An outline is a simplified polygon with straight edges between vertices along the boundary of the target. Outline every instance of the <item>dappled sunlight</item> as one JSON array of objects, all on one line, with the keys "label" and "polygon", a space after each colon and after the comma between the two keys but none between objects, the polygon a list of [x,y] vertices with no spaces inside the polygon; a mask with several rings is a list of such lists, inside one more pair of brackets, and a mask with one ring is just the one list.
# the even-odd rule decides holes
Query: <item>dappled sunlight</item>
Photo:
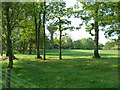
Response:
[{"label": "dappled sunlight", "polygon": [[117,68],[118,70],[118,65],[111,65],[112,68]]}]

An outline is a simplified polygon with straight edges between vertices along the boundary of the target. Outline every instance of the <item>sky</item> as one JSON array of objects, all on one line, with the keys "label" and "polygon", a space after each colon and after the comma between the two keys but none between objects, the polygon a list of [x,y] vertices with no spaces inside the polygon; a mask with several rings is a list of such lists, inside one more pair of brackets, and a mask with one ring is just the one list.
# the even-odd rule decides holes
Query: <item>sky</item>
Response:
[{"label": "sky", "polygon": [[[88,31],[87,33],[85,29],[86,26],[83,25],[81,28],[82,29],[71,31],[67,30],[63,32],[68,33],[66,34],[72,38],[72,40],[76,40],[84,38],[89,38],[90,37],[94,39],[94,36],[91,36]],[[72,21],[71,24],[72,22],[71,26],[73,26],[78,27],[80,23],[81,25],[82,21],[80,18],[76,18],[72,17],[68,20]],[[103,31],[99,31],[99,43],[105,44],[106,42],[110,40],[110,39],[105,38],[104,32]],[[74,6],[76,4],[76,0],[65,0],[66,2],[66,6],[69,7]]]},{"label": "sky", "polygon": [[[68,33],[73,40],[78,40],[79,39],[86,38],[90,37],[94,39],[94,37],[89,34],[90,33],[85,31],[85,26],[81,26],[83,27],[79,30],[73,31],[72,32],[68,31]],[[109,40],[105,38],[104,33],[103,31],[100,31],[99,34],[100,35],[99,40],[100,43],[104,44]],[[70,20],[72,21],[72,25],[75,26],[79,26],[79,24],[83,21],[79,18],[71,18]],[[66,5],[67,7],[74,6],[75,3],[76,5],[76,0],[66,0]]]}]

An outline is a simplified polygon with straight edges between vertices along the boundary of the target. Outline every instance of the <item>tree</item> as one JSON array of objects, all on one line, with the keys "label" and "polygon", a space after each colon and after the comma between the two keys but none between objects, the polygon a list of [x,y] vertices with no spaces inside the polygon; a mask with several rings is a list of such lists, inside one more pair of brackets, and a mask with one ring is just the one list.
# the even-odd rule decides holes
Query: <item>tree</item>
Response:
[{"label": "tree", "polygon": [[67,49],[72,49],[73,47],[73,42],[71,38],[69,37],[71,36],[63,36],[62,39],[62,48]]},{"label": "tree", "polygon": [[15,59],[14,55],[13,54],[12,40],[11,39],[12,32],[22,19],[21,15],[20,15],[22,12],[22,7],[21,3],[7,2],[3,2],[2,5],[3,6],[2,9],[2,26],[5,33],[6,39],[5,38],[6,42],[6,46],[7,48],[6,55],[9,56],[9,63],[8,68],[13,68],[13,59]]},{"label": "tree", "polygon": [[44,34],[43,43],[43,52],[44,56],[43,54],[43,59],[46,60],[46,56],[45,45],[45,22],[46,10],[46,0],[44,0],[44,5],[43,18],[43,33],[44,31],[43,36]]},{"label": "tree", "polygon": [[94,47],[93,48],[94,44],[94,40],[91,38],[84,38],[82,39],[81,40],[81,44],[82,42],[83,49],[93,49]]},{"label": "tree", "polygon": [[104,45],[101,43],[100,42],[98,46],[100,51],[101,50],[102,50]]},{"label": "tree", "polygon": [[40,30],[42,30],[42,26],[41,28],[42,24],[41,25],[42,21],[42,18],[41,20],[42,16],[41,15],[43,11],[42,9],[43,3],[41,2],[30,2],[29,4],[29,2],[25,4],[26,8],[25,8],[27,16],[30,17],[32,17],[32,19],[34,23],[35,37],[36,53],[37,57],[35,58],[42,58],[40,55],[40,50],[39,52],[40,46]]},{"label": "tree", "polygon": [[75,49],[89,49],[90,50],[94,48],[94,40],[91,38],[83,38],[78,40],[77,40],[73,42],[75,44],[73,44]]},{"label": "tree", "polygon": [[[94,53],[93,58],[100,58],[99,52],[98,51],[99,37],[99,32],[100,30],[104,30],[105,28],[108,24],[105,19],[107,19],[104,17],[108,14],[107,13],[108,8],[107,10],[106,7],[107,2],[97,2],[98,1],[96,0],[96,2],[86,2],[82,2],[83,6],[82,5],[83,9],[84,10],[79,11],[78,16],[80,16],[83,21],[83,23],[85,23],[87,27],[86,28],[87,31],[93,36],[94,36]],[[92,30],[94,30],[94,34],[93,35]]]},{"label": "tree", "polygon": [[107,42],[106,43],[103,48],[106,49],[110,50],[113,46],[114,48],[114,43],[109,41]]},{"label": "tree", "polygon": [[55,20],[56,22],[55,23],[57,27],[58,25],[59,35],[59,59],[62,59],[62,49],[61,51],[62,47],[62,41],[61,43],[62,35],[62,31],[65,30],[69,29],[71,27],[67,27],[64,25],[69,25],[71,22],[66,19],[64,19],[62,18],[69,17],[70,17],[72,13],[71,13],[73,9],[71,8],[67,8],[66,10],[66,3],[64,2],[52,2],[50,6],[51,9],[53,9],[49,12],[51,12],[50,17],[50,18]]},{"label": "tree", "polygon": [[120,22],[119,24],[120,20],[120,17],[119,19],[120,15],[120,1],[118,2],[108,2],[110,3],[106,4],[106,8],[107,7],[109,12],[106,16],[105,18],[107,18],[108,27],[105,33],[106,37],[111,37],[116,35],[117,36],[119,37],[116,39],[119,39],[120,31]]},{"label": "tree", "polygon": [[54,49],[54,41],[53,37],[54,33],[58,28],[55,26],[53,25],[55,24],[50,23],[48,27],[47,28],[50,33],[50,41],[51,45],[50,46],[51,49]]},{"label": "tree", "polygon": [[83,49],[83,45],[81,41],[82,40],[77,40],[73,42],[73,45],[74,49]]}]

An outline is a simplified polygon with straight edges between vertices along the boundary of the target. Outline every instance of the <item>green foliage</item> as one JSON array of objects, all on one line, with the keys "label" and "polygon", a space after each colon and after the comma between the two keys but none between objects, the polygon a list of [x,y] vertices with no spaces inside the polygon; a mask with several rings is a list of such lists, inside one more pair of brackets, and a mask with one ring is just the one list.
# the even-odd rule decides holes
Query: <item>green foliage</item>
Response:
[{"label": "green foliage", "polygon": [[109,26],[106,31],[105,33],[106,37],[111,37],[117,35],[115,36],[119,36],[120,34],[120,28],[119,30],[120,26],[120,22],[119,24],[120,20],[120,17],[119,19],[120,15],[120,2],[110,2],[105,6],[108,7],[108,13],[105,17],[107,20],[106,21]]},{"label": "green foliage", "polygon": [[82,43],[81,40],[77,40],[73,42],[73,48],[76,49],[83,49]]},{"label": "green foliage", "polygon": [[116,41],[110,41],[106,42],[106,43],[103,48],[104,49],[105,49],[109,50],[114,48],[114,46],[117,50],[118,48],[118,42]]},{"label": "green foliage", "polygon": [[73,48],[73,43],[72,39],[68,36],[63,36],[62,39],[62,48],[65,49],[69,49]]},{"label": "green foliage", "polygon": [[[92,32],[90,31],[95,29],[93,25],[91,24],[95,24],[92,22],[98,21],[98,24],[100,28],[98,29],[101,30],[105,31],[105,35],[108,36],[115,36],[115,35],[119,36],[120,32],[119,27],[120,27],[119,23],[120,21],[119,17],[120,15],[119,11],[120,13],[120,2],[80,2],[82,5],[82,10],[78,10],[73,13],[75,13],[75,17],[80,17],[86,25],[87,27],[86,26],[86,31],[89,31],[91,35],[94,35],[91,33]],[[95,11],[98,7],[98,12],[96,13]]]},{"label": "green foliage", "polygon": [[84,39],[77,40],[73,42],[73,45],[75,49],[93,49],[94,45],[94,42],[92,38],[82,38]]}]

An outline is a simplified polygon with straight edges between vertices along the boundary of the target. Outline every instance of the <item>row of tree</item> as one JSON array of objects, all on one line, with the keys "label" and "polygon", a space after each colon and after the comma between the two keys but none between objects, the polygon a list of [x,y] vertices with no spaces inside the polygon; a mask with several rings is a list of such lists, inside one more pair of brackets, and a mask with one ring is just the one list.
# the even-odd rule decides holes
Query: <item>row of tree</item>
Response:
[{"label": "row of tree", "polygon": [[[93,50],[94,48],[94,40],[91,38],[85,38],[73,41],[71,38],[72,37],[70,37],[66,35],[67,36],[63,36],[62,39],[62,49],[78,49],[89,50]],[[35,44],[31,44],[33,45],[31,47],[30,44],[28,42],[24,42],[24,44],[22,40],[21,45],[19,42],[14,45],[14,53],[30,54],[35,54],[35,48],[36,48]],[[115,41],[111,40],[113,41],[109,41],[104,44],[106,45],[104,45],[101,43],[99,43],[98,48],[100,50],[104,49],[108,50],[113,49],[117,50],[119,49],[118,46],[118,41],[114,40]],[[47,49],[59,49],[59,39],[56,38],[52,40],[54,41],[51,43],[51,40],[48,39],[46,42],[47,43],[46,48]],[[6,48],[5,46],[2,47],[4,52],[5,50],[6,52]],[[41,50],[42,49],[44,48],[42,47],[40,47],[41,46],[41,43],[40,46],[39,46]]]},{"label": "row of tree", "polygon": [[[24,53],[26,49],[28,49],[29,46],[29,51],[31,54],[32,48],[33,47],[35,47],[36,51],[36,58],[41,58],[39,49],[43,47],[43,57],[44,61],[46,59],[45,54],[45,50],[47,45],[50,45],[46,42],[48,41],[48,37],[46,35],[45,30],[47,27],[51,34],[51,42],[53,42],[53,35],[56,30],[56,28],[59,32],[59,59],[62,59],[62,33],[65,29],[66,30],[80,29],[70,26],[71,22],[69,19],[71,16],[75,16],[77,18],[81,18],[83,21],[82,26],[85,22],[86,26],[86,29],[91,35],[95,37],[94,40],[94,54],[93,58],[100,58],[100,56],[98,52],[98,48],[99,42],[98,43],[99,37],[99,30],[106,30],[106,34],[110,35],[114,34],[118,35],[120,34],[119,25],[119,21],[118,16],[120,16],[119,12],[120,10],[120,2],[81,2],[83,10],[78,10],[78,6],[76,10],[72,9],[75,7],[66,8],[66,3],[64,2],[47,2],[47,4],[44,0],[44,2],[2,2],[2,25],[3,31],[2,36],[3,48],[5,45],[6,51],[6,56],[9,56],[9,66],[7,67],[12,68],[13,66],[13,59],[15,59],[15,57],[13,53],[14,49],[19,50],[20,50],[20,52]],[[87,46],[87,44],[84,44],[84,47]],[[85,43],[84,39],[82,43]],[[68,49],[69,47],[64,46]],[[51,45],[53,49],[53,47],[52,43]],[[94,33],[91,31],[94,30]],[[92,41],[93,40],[89,41],[92,42]],[[47,25],[48,27],[45,26]]]}]

